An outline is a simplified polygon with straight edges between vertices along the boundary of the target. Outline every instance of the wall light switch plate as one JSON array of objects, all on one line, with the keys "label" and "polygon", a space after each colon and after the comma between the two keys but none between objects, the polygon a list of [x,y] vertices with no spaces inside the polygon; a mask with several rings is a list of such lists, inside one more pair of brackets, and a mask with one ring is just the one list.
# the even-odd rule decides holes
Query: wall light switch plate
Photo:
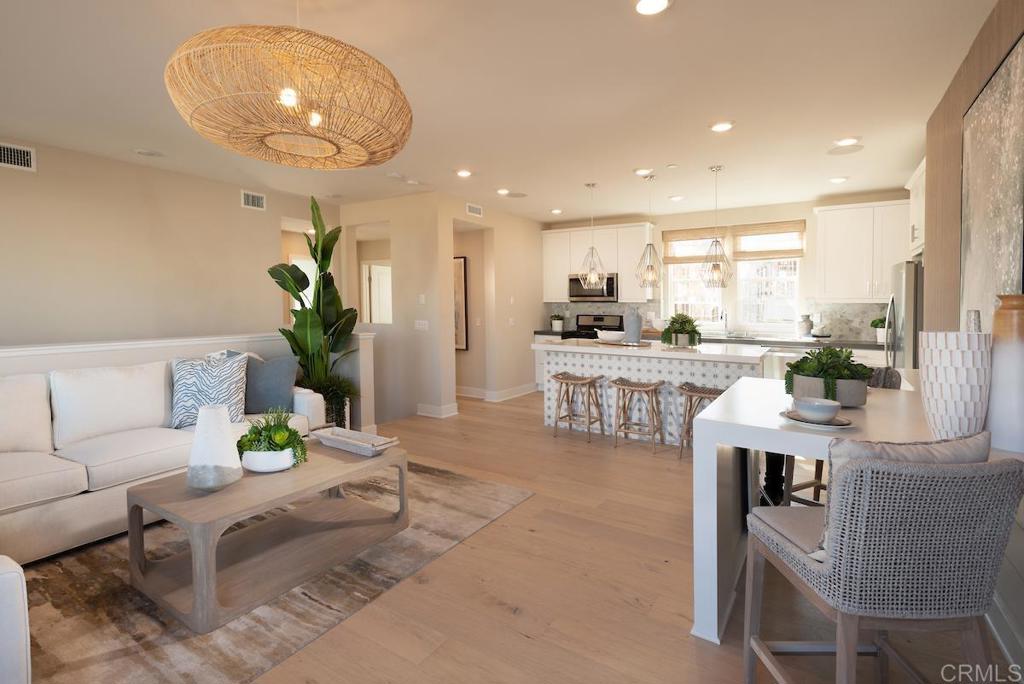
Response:
[{"label": "wall light switch plate", "polygon": [[474,323],[475,327],[480,327],[482,323],[480,318],[475,318]]},{"label": "wall light switch plate", "polygon": [[515,325],[515,318],[511,317],[508,318],[508,323],[509,327],[514,327]]},{"label": "wall light switch plate", "polygon": [[414,325],[416,330],[421,331],[429,331],[429,322],[426,320],[416,320]]},{"label": "wall light switch plate", "polygon": [[509,303],[510,305],[514,305],[515,303],[515,298],[514,296],[510,296],[509,299]]},{"label": "wall light switch plate", "polygon": [[422,305],[427,303],[426,302],[426,295],[424,294],[419,294],[418,297],[418,303]]}]

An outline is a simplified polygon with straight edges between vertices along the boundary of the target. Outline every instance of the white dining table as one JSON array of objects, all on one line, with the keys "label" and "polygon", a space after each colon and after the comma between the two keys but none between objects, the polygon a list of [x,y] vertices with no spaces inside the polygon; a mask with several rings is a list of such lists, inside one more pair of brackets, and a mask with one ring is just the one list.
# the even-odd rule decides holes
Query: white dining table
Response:
[{"label": "white dining table", "polygon": [[719,644],[736,597],[736,586],[745,560],[746,542],[743,524],[744,503],[740,484],[751,472],[750,462],[752,450],[772,452],[808,459],[826,459],[830,441],[837,437],[874,441],[905,442],[934,440],[918,391],[870,389],[865,407],[841,410],[839,415],[852,421],[851,428],[829,431],[802,426],[781,416],[780,412],[791,407],[792,398],[786,394],[782,379],[742,378],[694,418],[693,448],[693,583],[694,609],[692,635]]}]

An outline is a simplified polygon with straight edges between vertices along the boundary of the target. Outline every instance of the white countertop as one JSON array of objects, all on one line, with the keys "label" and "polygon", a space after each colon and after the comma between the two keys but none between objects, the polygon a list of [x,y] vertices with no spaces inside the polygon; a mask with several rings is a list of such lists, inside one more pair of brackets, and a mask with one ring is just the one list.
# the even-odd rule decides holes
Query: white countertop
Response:
[{"label": "white countertop", "polygon": [[678,348],[669,346],[657,341],[652,341],[650,346],[639,347],[602,344],[595,340],[581,339],[568,339],[536,343],[530,347],[535,351],[599,354],[623,356],[663,358],[693,361],[713,361],[731,363],[760,363],[763,356],[769,352],[769,348],[750,344],[724,344],[706,343],[694,348]]}]

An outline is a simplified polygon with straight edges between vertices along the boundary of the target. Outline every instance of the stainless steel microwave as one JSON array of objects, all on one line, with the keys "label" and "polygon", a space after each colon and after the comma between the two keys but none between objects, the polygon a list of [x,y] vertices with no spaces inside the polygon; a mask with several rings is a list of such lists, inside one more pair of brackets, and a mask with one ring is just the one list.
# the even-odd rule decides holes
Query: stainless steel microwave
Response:
[{"label": "stainless steel microwave", "polygon": [[590,289],[583,286],[579,278],[575,275],[570,276],[568,286],[569,302],[617,302],[617,274],[607,274],[606,282],[603,288]]}]

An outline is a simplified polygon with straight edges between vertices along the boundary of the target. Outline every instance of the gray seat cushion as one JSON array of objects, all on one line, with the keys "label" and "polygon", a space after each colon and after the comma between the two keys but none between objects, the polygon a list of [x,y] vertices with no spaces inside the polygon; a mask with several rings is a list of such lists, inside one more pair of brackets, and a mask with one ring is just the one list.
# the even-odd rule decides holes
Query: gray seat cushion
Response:
[{"label": "gray seat cushion", "polygon": [[750,512],[761,521],[804,552],[810,554],[818,548],[825,522],[826,509],[822,507],[779,506],[775,507],[756,507]]},{"label": "gray seat cushion", "polygon": [[188,462],[193,435],[190,431],[162,428],[144,428],[104,435],[77,442],[58,451],[57,455],[85,466],[88,477],[88,490],[94,491],[184,467]]},{"label": "gray seat cushion", "polygon": [[37,452],[0,452],[0,512],[7,512],[78,494],[86,490],[88,485],[86,468],[82,465],[47,453]]},{"label": "gray seat cushion", "polygon": [[294,356],[283,356],[265,360],[251,354],[246,365],[245,414],[260,414],[276,408],[291,411],[293,404],[293,392],[298,370],[298,362]]}]

